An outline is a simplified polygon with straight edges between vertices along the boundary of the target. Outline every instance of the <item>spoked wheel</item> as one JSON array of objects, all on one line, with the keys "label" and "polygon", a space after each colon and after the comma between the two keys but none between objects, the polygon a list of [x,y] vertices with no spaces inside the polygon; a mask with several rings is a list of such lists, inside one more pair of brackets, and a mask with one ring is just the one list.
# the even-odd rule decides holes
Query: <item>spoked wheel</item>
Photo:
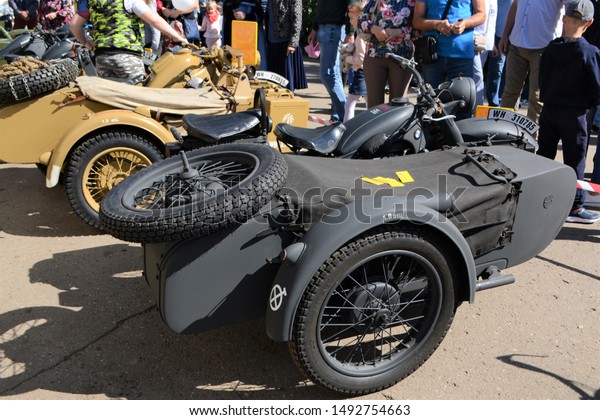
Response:
[{"label": "spoked wheel", "polygon": [[260,88],[255,91],[254,100],[254,109],[260,110],[260,128],[261,134],[265,139],[271,130],[271,120],[267,112],[266,101],[266,96],[265,92],[263,88]]},{"label": "spoked wheel", "polygon": [[164,242],[202,236],[248,220],[262,207],[285,182],[287,175],[287,164],[281,155],[268,146],[249,144],[229,144],[199,149],[167,159],[127,179],[108,194],[101,206],[101,228],[119,239],[136,242]]},{"label": "spoked wheel", "polygon": [[68,164],[65,179],[65,185],[68,198],[71,205],[77,214],[87,223],[95,227],[99,227],[99,215],[100,203],[108,192],[126,178],[157,161],[162,160],[163,156],[154,145],[136,134],[125,132],[111,132],[99,135],[85,142],[75,150]]},{"label": "spoked wheel", "polygon": [[367,234],[336,251],[319,269],[303,295],[295,319],[290,350],[297,364],[316,384],[342,394],[355,395],[371,393],[388,387],[409,375],[428,359],[444,337],[453,319],[455,308],[455,299],[451,271],[446,260],[449,256],[446,246],[435,238],[426,238],[425,232],[415,229],[405,229],[401,231],[381,231]]},{"label": "spoked wheel", "polygon": [[101,152],[93,158],[83,170],[83,191],[86,200],[97,213],[100,207],[100,201],[106,194],[111,189],[127,177],[141,169],[151,165],[151,159],[138,150],[124,147],[122,148],[112,148]]}]

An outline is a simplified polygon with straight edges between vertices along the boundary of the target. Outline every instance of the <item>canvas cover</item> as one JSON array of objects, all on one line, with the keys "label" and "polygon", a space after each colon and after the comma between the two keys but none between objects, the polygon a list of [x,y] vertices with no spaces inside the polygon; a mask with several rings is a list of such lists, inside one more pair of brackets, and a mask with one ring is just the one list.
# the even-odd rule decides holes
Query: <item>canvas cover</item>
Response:
[{"label": "canvas cover", "polygon": [[223,99],[210,87],[196,89],[152,88],[130,85],[97,77],[81,76],[76,79],[75,83],[85,96],[91,100],[110,105],[119,109],[133,110],[140,106],[148,107],[151,111],[178,115],[193,114],[225,114],[228,110],[229,100]]},{"label": "canvas cover", "polygon": [[[283,192],[288,194],[301,211],[302,221],[307,224],[313,223],[341,206],[357,202],[357,194],[363,197],[358,200],[365,200],[365,194],[373,199],[384,194],[396,197],[450,196],[454,206],[441,213],[457,226],[467,241],[475,257],[495,249],[510,240],[519,190],[518,183],[502,183],[493,179],[473,163],[465,160],[464,147],[449,150],[376,160],[361,160],[339,159],[293,155],[286,155],[289,169],[288,180]],[[484,155],[481,164],[492,173],[497,172],[510,181],[517,175],[492,156]]]}]

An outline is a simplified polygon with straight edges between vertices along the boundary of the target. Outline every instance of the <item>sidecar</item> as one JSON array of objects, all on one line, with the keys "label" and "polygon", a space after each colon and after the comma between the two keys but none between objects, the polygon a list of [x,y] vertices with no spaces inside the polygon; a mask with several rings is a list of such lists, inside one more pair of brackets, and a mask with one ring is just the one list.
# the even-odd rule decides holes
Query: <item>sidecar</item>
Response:
[{"label": "sidecar", "polygon": [[[0,107],[4,141],[0,142],[0,162],[37,164],[46,176],[46,186],[50,188],[64,181],[67,197],[76,214],[88,224],[98,228],[98,213],[100,201],[111,188],[136,171],[168,156],[181,148],[177,128],[184,114],[212,115],[246,111],[253,108],[255,91],[265,89],[266,106],[278,106],[278,111],[301,124],[306,124],[308,112],[308,100],[295,98],[293,93],[270,82],[250,79],[241,60],[241,54],[230,48],[217,50],[194,52],[187,49],[165,54],[152,65],[152,73],[146,86],[132,86],[94,77],[80,76],[74,84],[37,97]],[[46,88],[54,85],[31,75],[23,90],[34,82]],[[195,89],[182,89],[190,84],[205,84]],[[3,83],[9,96],[15,95],[7,83]],[[238,58],[237,67],[232,67],[231,60]]]},{"label": "sidecar", "polygon": [[[575,173],[568,166],[510,147],[461,148],[372,161],[357,161],[293,155],[270,158],[278,169],[269,175],[261,167],[267,159],[259,145],[223,145],[189,152],[185,158],[173,157],[138,173],[112,190],[101,204],[101,225],[117,238],[144,243],[144,274],[164,322],[176,333],[197,333],[266,315],[266,331],[273,340],[288,342],[295,363],[311,380],[322,387],[345,395],[360,395],[387,388],[415,371],[437,348],[449,328],[458,305],[463,301],[473,302],[478,291],[512,283],[516,279],[503,271],[536,256],[555,238],[569,212],[576,189]],[[225,172],[240,182],[239,190],[226,189]],[[283,158],[287,169],[287,182],[279,189],[276,182],[284,177]],[[177,210],[184,206],[190,206],[186,217]],[[198,192],[209,193],[205,200],[198,199]]]}]

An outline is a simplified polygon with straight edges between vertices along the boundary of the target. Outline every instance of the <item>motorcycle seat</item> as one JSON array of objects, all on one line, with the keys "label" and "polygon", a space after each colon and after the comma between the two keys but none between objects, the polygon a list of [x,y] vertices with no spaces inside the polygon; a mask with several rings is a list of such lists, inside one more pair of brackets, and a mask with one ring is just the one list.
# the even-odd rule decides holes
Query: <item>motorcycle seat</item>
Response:
[{"label": "motorcycle seat", "polygon": [[328,154],[333,152],[338,145],[346,129],[345,125],[341,122],[337,122],[332,125],[316,128],[305,128],[295,127],[285,123],[278,123],[275,129],[274,133],[277,139],[287,145],[294,149],[306,149],[315,151],[321,154]]},{"label": "motorcycle seat", "polygon": [[226,138],[239,134],[257,127],[260,123],[260,111],[256,110],[250,110],[245,112],[223,115],[203,115],[187,114],[182,117],[182,126],[187,132],[189,136],[207,141],[207,142],[216,143]]}]

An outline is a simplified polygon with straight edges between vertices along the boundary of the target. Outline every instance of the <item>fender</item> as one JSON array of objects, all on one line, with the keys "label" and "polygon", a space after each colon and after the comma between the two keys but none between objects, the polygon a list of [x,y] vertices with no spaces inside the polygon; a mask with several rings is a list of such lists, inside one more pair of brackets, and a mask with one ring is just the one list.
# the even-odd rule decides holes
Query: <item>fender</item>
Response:
[{"label": "fender", "polygon": [[476,270],[472,254],[464,238],[456,226],[440,213],[452,207],[452,203],[450,198],[431,197],[421,200],[412,200],[414,204],[408,205],[408,197],[388,197],[382,197],[380,206],[375,207],[375,200],[365,200],[360,210],[361,214],[357,214],[357,206],[352,203],[325,217],[311,228],[300,241],[286,248],[290,255],[294,255],[293,262],[284,260],[276,275],[271,289],[266,318],[266,330],[270,338],[276,341],[290,341],[293,321],[302,294],[317,270],[327,258],[345,243],[372,228],[389,223],[408,221],[427,226],[434,229],[448,240],[460,254],[461,258],[457,262],[468,276],[465,280],[469,282],[469,301],[473,302],[476,289]]},{"label": "fender", "polygon": [[46,181],[46,187],[51,188],[58,184],[60,174],[68,156],[71,152],[81,141],[84,137],[88,136],[92,132],[105,130],[111,127],[131,127],[138,131],[144,131],[164,145],[163,153],[167,152],[167,144],[176,141],[172,134],[159,122],[136,111],[124,110],[108,110],[87,115],[78,123],[71,128],[60,140],[58,144],[53,150],[47,166]]}]

